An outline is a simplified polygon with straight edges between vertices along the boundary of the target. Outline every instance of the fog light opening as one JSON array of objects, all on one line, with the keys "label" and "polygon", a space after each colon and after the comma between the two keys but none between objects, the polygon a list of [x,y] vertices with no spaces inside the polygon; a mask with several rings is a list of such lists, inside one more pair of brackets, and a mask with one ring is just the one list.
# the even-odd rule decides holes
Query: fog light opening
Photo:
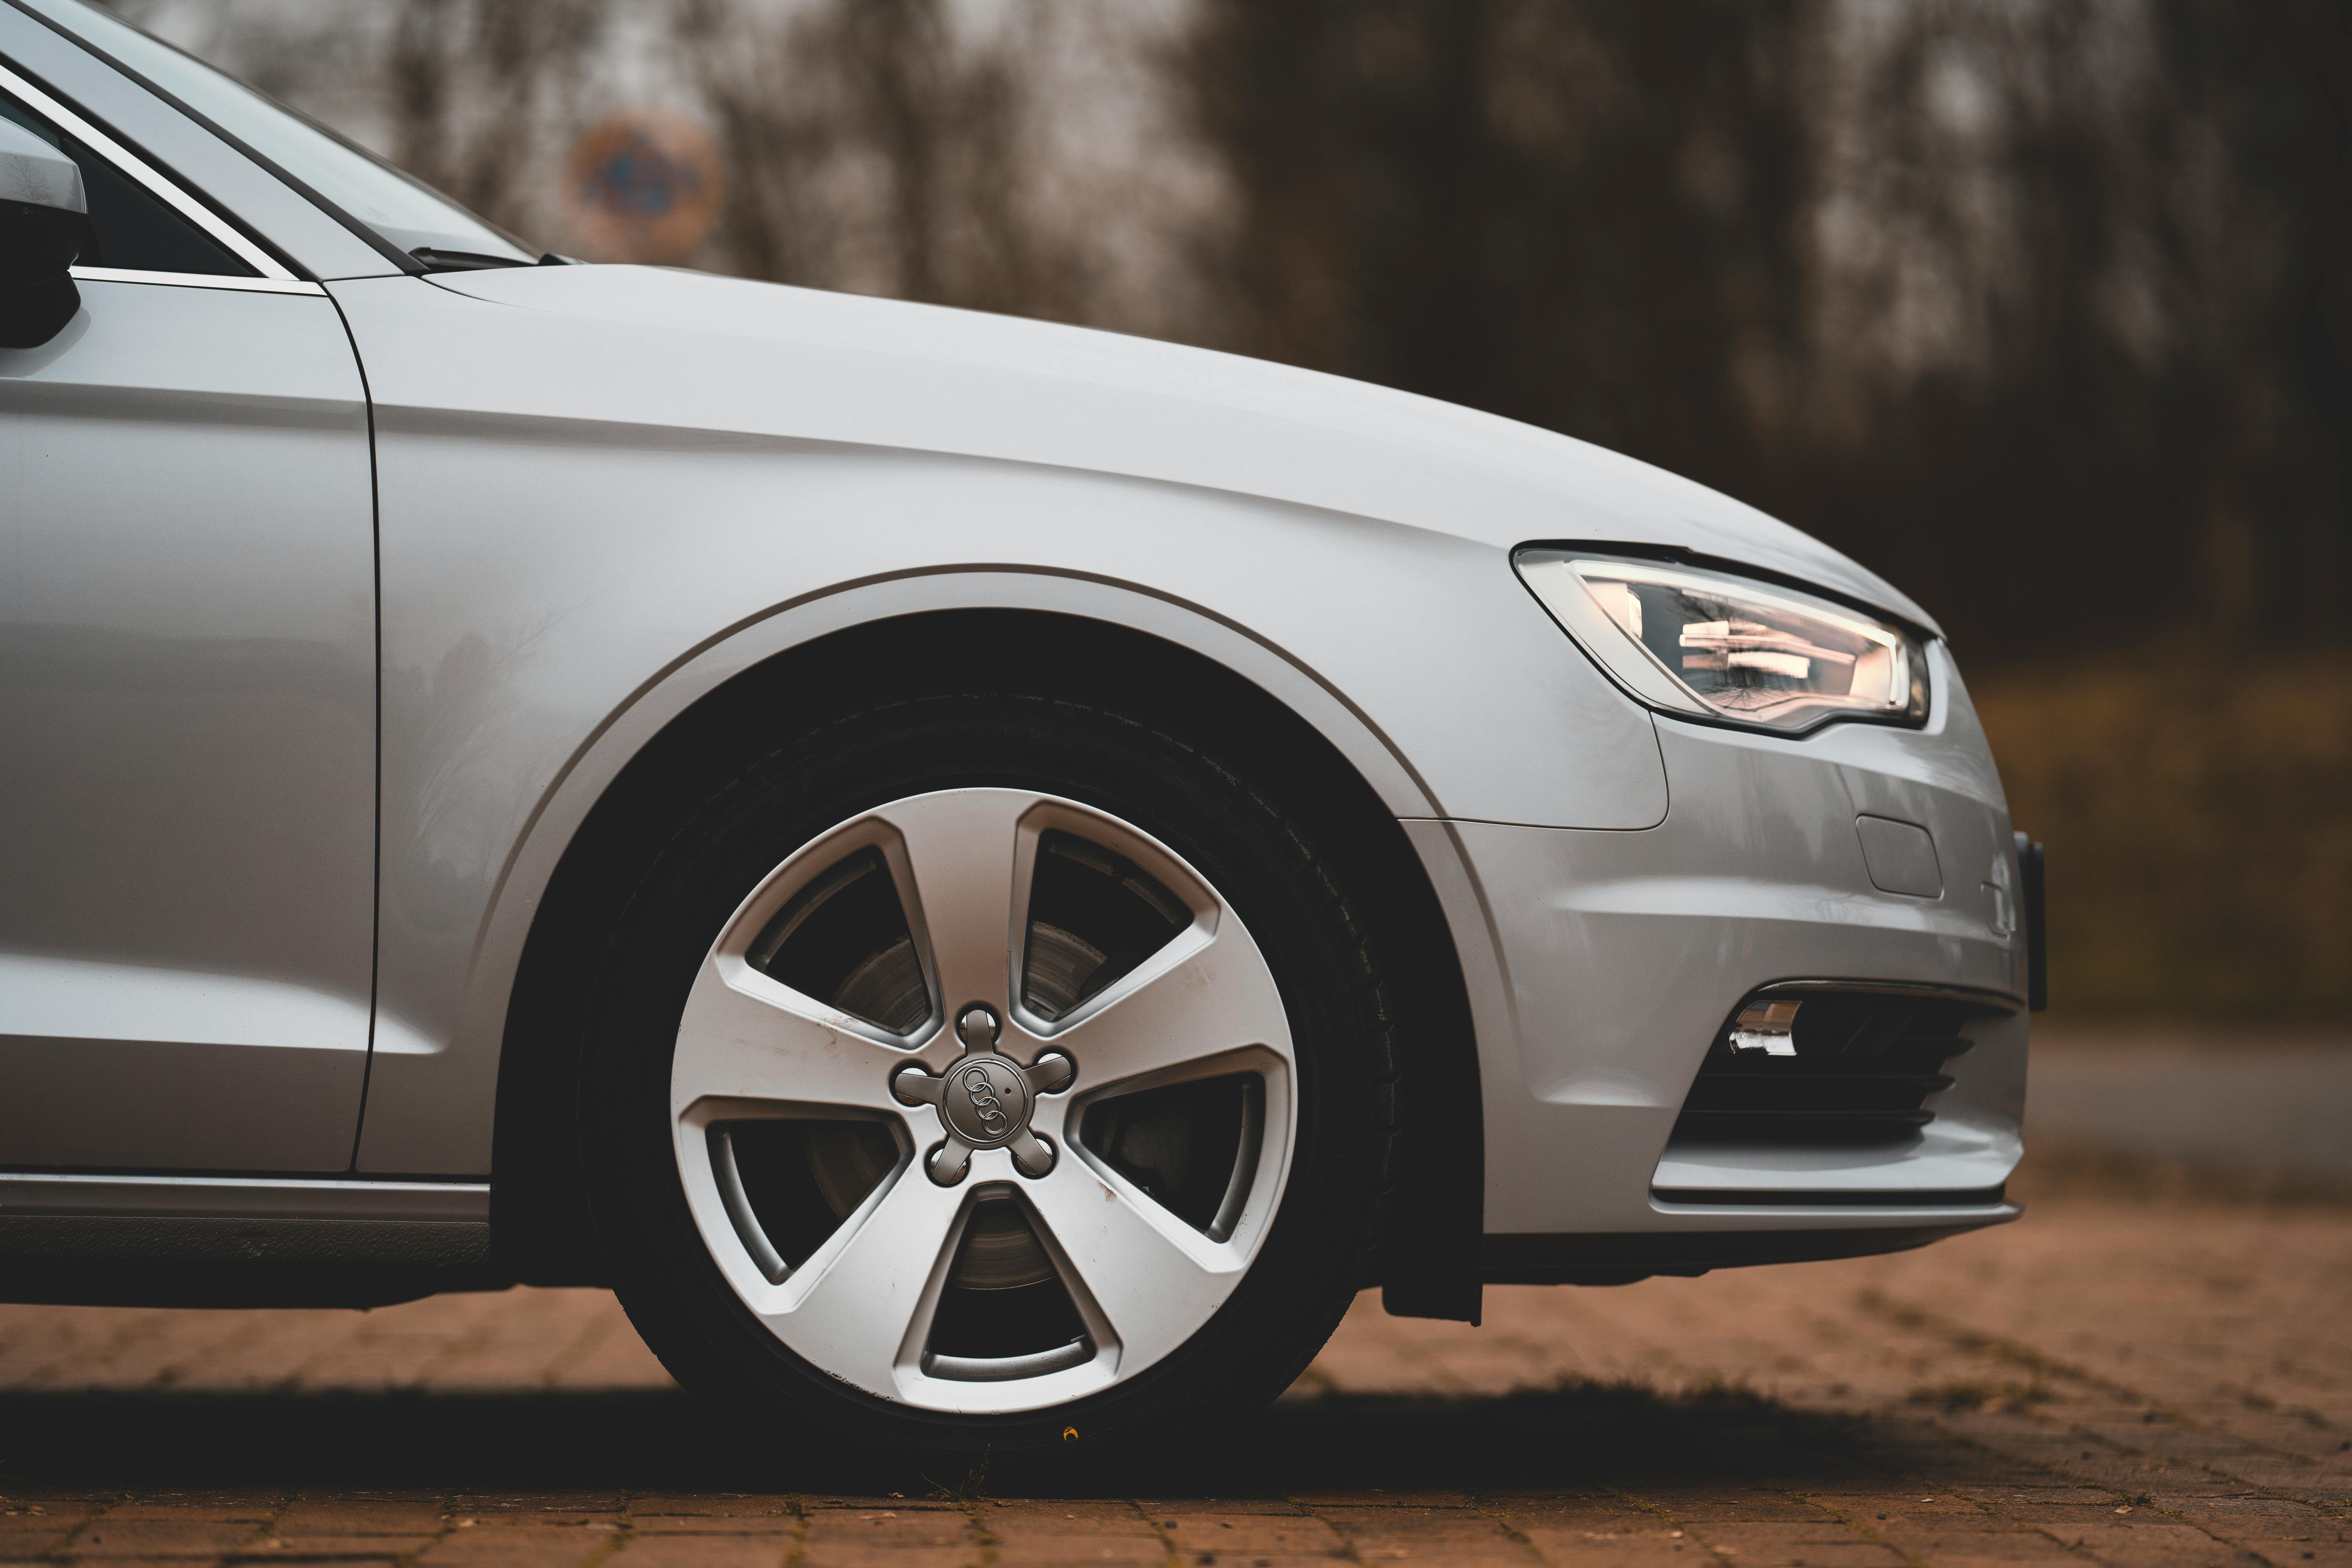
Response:
[{"label": "fog light opening", "polygon": [[1798,1054],[1792,1032],[1802,1001],[1785,999],[1756,1002],[1741,1009],[1727,1038],[1730,1050],[1736,1054],[1756,1053],[1772,1057],[1793,1057]]}]

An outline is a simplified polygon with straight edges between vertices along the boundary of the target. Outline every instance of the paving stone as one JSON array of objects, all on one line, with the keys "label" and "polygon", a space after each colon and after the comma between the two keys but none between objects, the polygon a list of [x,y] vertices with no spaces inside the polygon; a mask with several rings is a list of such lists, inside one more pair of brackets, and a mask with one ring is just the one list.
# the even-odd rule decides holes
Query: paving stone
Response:
[{"label": "paving stone", "polygon": [[992,1537],[1000,1562],[1023,1564],[1099,1563],[1164,1564],[1171,1552],[1158,1526],[1128,1502],[997,1500],[977,1510],[976,1527]]},{"label": "paving stone", "polygon": [[98,1510],[94,1509],[70,1505],[63,1506],[52,1505],[34,1510],[9,1509],[0,1514],[0,1538],[19,1533],[35,1534],[71,1528]]},{"label": "paving stone", "polygon": [[790,1514],[745,1514],[704,1516],[669,1514],[634,1518],[631,1529],[635,1536],[669,1535],[690,1536],[745,1535],[774,1536],[797,1534],[801,1525],[799,1517]]},{"label": "paving stone", "polygon": [[478,1530],[453,1530],[430,1545],[415,1561],[439,1568],[572,1568],[611,1552],[615,1541],[614,1532],[589,1532],[576,1529]]},{"label": "paving stone", "polygon": [[1440,1561],[1449,1563],[1524,1563],[1528,1557],[1526,1543],[1492,1515],[1469,1506],[1391,1506],[1370,1508],[1322,1507],[1314,1511],[1340,1536],[1347,1548],[1361,1560]]},{"label": "paving stone", "polygon": [[220,1522],[194,1519],[117,1519],[103,1517],[92,1521],[78,1533],[65,1551],[74,1557],[215,1558],[257,1535],[257,1525],[247,1522]]},{"label": "paving stone", "polygon": [[1772,1521],[1811,1525],[1820,1519],[1820,1510],[1805,1500],[1777,1494],[1759,1494],[1741,1489],[1728,1490],[1722,1496],[1662,1495],[1651,1491],[1645,1498],[1684,1527],[1712,1522],[1759,1522]]},{"label": "paving stone", "polygon": [[0,1531],[0,1562],[18,1562],[51,1556],[62,1549],[74,1526],[68,1524],[62,1527],[50,1526],[21,1531]]},{"label": "paving stone", "polygon": [[800,1499],[772,1495],[633,1495],[628,1501],[629,1510],[639,1530],[655,1527],[653,1521],[667,1520],[782,1520],[789,1522],[797,1521],[803,1506]]},{"label": "paving stone", "polygon": [[1969,1530],[1940,1522],[1925,1526],[1894,1525],[1878,1527],[1886,1542],[1913,1561],[1940,1563],[1957,1559],[2021,1563],[2079,1560],[2072,1549],[2040,1529],[2026,1528]]},{"label": "paving stone", "polygon": [[276,1514],[287,1503],[285,1495],[278,1492],[228,1493],[198,1491],[191,1492],[143,1492],[105,1504],[105,1517],[114,1521],[139,1519],[173,1519],[215,1522],[262,1522]]},{"label": "paving stone", "polygon": [[450,1499],[449,1510],[475,1515],[483,1522],[506,1522],[520,1519],[537,1521],[582,1523],[617,1518],[625,1510],[624,1495],[618,1491],[606,1493],[561,1493],[458,1494]]},{"label": "paving stone", "polygon": [[256,1557],[275,1557],[294,1560],[386,1556],[402,1556],[423,1552],[434,1542],[434,1535],[350,1534],[313,1535],[270,1531],[266,1536],[247,1545],[242,1551]]},{"label": "paving stone", "polygon": [[926,1564],[965,1563],[979,1556],[975,1539],[966,1516],[955,1510],[822,1507],[811,1510],[803,1541],[807,1568],[858,1568],[864,1564],[905,1564],[914,1568]]},{"label": "paving stone", "polygon": [[797,1544],[791,1535],[744,1535],[723,1537],[698,1535],[632,1536],[608,1562],[617,1568],[781,1568]]},{"label": "paving stone", "polygon": [[274,1522],[275,1532],[282,1536],[297,1534],[319,1537],[347,1535],[432,1535],[441,1529],[446,1511],[439,1500],[301,1497],[288,1504]]},{"label": "paving stone", "polygon": [[1162,1517],[1176,1521],[1169,1534],[1180,1552],[1191,1557],[1205,1552],[1222,1556],[1329,1556],[1342,1548],[1342,1539],[1327,1522],[1296,1510],[1286,1511],[1229,1511],[1213,1515],[1169,1510]]},{"label": "paving stone", "polygon": [[1616,1531],[1581,1529],[1538,1524],[1523,1530],[1522,1536],[1540,1561],[1594,1568],[1688,1568],[1692,1563],[1713,1561],[1702,1543],[1681,1531],[1659,1528]]}]

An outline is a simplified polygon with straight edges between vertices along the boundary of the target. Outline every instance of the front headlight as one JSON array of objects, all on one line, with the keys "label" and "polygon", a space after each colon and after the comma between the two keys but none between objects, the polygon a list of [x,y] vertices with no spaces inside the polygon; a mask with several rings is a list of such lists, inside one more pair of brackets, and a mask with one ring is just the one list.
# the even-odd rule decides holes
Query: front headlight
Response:
[{"label": "front headlight", "polygon": [[1530,547],[1516,552],[1513,563],[1528,586],[1569,634],[1634,697],[1664,711],[1794,732],[1842,717],[1921,722],[1927,712],[1926,665],[1921,643],[1899,627],[1821,598],[1699,568],[1607,556],[1550,547]]}]

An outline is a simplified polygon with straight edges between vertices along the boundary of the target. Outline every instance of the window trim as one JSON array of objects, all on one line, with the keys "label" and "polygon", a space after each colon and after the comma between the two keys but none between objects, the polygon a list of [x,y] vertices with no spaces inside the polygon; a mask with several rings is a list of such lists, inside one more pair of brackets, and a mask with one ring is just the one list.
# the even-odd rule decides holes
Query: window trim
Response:
[{"label": "window trim", "polygon": [[255,279],[218,275],[77,267],[71,269],[77,279],[274,292],[324,293],[319,285],[299,279],[278,260],[98,127],[6,65],[0,62],[0,90],[5,90],[79,142],[125,176],[158,198],[260,274]]},{"label": "window trim", "polygon": [[145,284],[227,290],[325,296],[326,290],[320,284],[303,279],[262,278],[81,266],[70,267],[70,276],[78,281]]}]

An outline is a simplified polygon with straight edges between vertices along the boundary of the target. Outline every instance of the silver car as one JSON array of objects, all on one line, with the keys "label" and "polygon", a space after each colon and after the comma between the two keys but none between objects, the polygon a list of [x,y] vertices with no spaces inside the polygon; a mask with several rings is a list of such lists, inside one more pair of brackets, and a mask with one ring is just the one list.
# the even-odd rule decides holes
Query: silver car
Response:
[{"label": "silver car", "polygon": [[683,1384],[839,1437],[933,1450],[1089,1443],[1270,1399],[1306,1366],[1359,1289],[1379,1286],[1390,1312],[1476,1321],[1484,1284],[1590,1284],[1896,1249],[2012,1218],[2040,887],[1949,650],[1920,607],[1853,561],[1724,496],[1573,440],[1413,396],[1234,357],[1031,321],[536,254],[375,160],[79,0],[4,0],[0,45],[0,1292],[19,1300],[365,1304],[519,1283],[609,1286]]}]

